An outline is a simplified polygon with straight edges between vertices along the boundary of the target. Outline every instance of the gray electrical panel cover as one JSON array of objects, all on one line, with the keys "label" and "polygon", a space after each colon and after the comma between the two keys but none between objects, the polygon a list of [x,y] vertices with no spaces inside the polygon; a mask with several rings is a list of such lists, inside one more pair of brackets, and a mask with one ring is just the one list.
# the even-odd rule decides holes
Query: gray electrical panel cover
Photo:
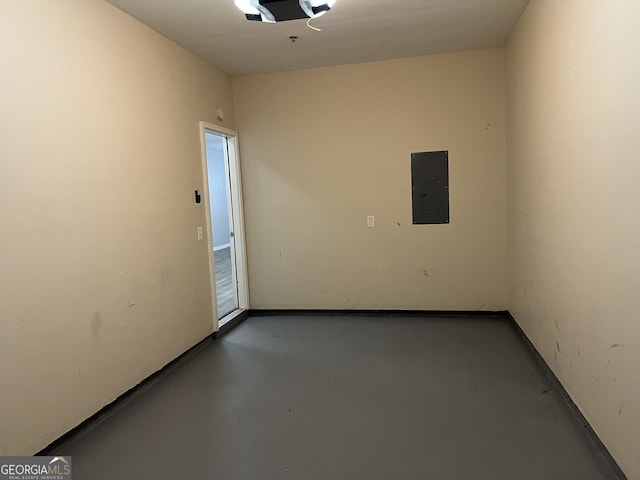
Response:
[{"label": "gray electrical panel cover", "polygon": [[413,224],[449,224],[449,193],[448,170],[448,151],[436,151],[432,152],[411,153],[412,194]]}]

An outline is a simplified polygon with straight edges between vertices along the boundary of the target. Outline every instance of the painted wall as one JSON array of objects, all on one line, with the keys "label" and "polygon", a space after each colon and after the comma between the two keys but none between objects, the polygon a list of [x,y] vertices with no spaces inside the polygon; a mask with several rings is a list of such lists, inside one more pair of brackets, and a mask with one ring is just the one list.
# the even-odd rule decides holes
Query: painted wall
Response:
[{"label": "painted wall", "polygon": [[630,0],[532,0],[507,47],[508,89],[509,308],[630,479],[640,479],[640,329],[638,298],[640,287],[640,222],[640,137],[637,130],[640,123],[640,63],[640,31],[636,25],[640,14],[640,3]]},{"label": "painted wall", "polygon": [[206,242],[197,242],[196,226],[206,224],[204,205],[195,206],[192,190],[203,187],[198,120],[213,120],[214,107],[220,105],[230,114],[224,125],[233,128],[231,79],[103,1],[3,0],[0,9],[0,106],[0,218],[3,232],[0,236],[0,455],[33,454],[210,333],[213,321]]},{"label": "painted wall", "polygon": [[222,136],[206,133],[207,168],[211,217],[211,222],[213,233],[213,240],[214,250],[219,247],[225,246],[229,246],[230,242],[229,214],[227,190],[227,176],[225,166],[225,140]]},{"label": "painted wall", "polygon": [[[507,300],[506,277],[506,203],[504,49],[473,52],[269,74],[233,77],[234,97],[242,158],[250,290],[253,308],[272,308],[505,309]],[[411,152],[449,150],[451,224],[412,226],[410,159]],[[376,228],[367,228],[366,216],[375,215]]]}]

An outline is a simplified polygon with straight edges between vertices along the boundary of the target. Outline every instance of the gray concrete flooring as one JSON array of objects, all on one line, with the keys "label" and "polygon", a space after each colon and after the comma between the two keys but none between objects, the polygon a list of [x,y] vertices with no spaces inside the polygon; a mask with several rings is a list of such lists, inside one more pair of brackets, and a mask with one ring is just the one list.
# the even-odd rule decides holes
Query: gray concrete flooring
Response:
[{"label": "gray concrete flooring", "polygon": [[353,479],[379,480],[400,479],[583,480],[616,478],[615,474],[593,448],[510,323],[504,318],[443,318],[340,316],[267,316],[250,318],[220,340],[210,342],[166,371],[156,380],[146,385],[92,428],[58,449],[57,454],[73,455],[74,480],[185,479],[300,479],[304,480]]}]

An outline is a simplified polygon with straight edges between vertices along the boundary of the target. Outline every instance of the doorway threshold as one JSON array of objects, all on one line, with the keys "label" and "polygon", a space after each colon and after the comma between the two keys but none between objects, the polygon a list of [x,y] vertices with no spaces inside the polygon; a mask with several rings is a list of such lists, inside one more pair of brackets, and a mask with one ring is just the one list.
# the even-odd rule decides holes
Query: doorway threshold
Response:
[{"label": "doorway threshold", "polygon": [[219,321],[219,326],[218,330],[213,334],[217,338],[224,335],[234,328],[242,322],[249,317],[250,310],[246,309],[237,309],[222,317]]}]

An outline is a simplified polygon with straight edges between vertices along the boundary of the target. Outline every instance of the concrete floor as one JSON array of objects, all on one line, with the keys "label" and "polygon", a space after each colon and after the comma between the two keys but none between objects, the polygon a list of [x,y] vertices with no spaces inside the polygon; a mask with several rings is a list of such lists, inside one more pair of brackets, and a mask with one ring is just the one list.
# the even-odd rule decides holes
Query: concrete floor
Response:
[{"label": "concrete floor", "polygon": [[183,479],[322,479],[402,479],[581,480],[618,478],[596,452],[510,323],[504,318],[467,318],[267,316],[250,318],[219,341],[210,342],[134,394],[94,427],[59,448],[55,453],[73,456],[74,480]]}]

